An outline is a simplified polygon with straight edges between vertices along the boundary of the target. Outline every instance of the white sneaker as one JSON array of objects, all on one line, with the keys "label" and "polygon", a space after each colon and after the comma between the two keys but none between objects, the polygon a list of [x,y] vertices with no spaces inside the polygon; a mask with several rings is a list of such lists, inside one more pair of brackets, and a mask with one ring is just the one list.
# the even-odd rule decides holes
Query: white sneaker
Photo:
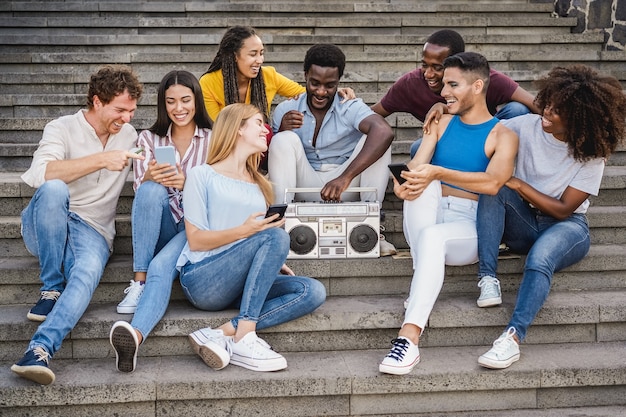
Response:
[{"label": "white sneaker", "polygon": [[516,332],[514,328],[510,327],[507,331],[503,332],[499,338],[494,341],[493,346],[488,352],[479,357],[478,363],[484,367],[494,369],[503,369],[509,367],[514,362],[519,360],[520,356],[520,351],[518,343],[515,341],[514,336]]},{"label": "white sneaker", "polygon": [[287,365],[286,359],[281,355],[272,350],[269,344],[257,336],[255,332],[250,332],[237,342],[230,340],[231,356],[230,363],[255,371],[275,371],[285,369]]},{"label": "white sneaker", "polygon": [[218,329],[204,328],[189,334],[188,338],[191,346],[196,354],[198,354],[206,364],[214,370],[218,370],[222,369],[228,365],[230,361],[230,354],[228,350],[229,346],[228,340],[230,337],[225,336],[222,330]]},{"label": "white sneaker", "polygon": [[410,373],[415,366],[419,363],[420,359],[419,348],[412,341],[405,337],[401,336],[392,340],[392,347],[390,351],[380,364],[379,367],[379,371],[383,373],[398,375],[404,375]]},{"label": "white sneaker", "polygon": [[480,307],[488,307],[500,305],[502,303],[500,283],[498,279],[492,276],[484,276],[479,280],[478,286],[481,290],[481,293],[477,301],[477,305]]},{"label": "white sneaker", "polygon": [[380,234],[379,245],[379,249],[380,255],[381,257],[393,255],[397,253],[397,251],[395,247],[392,243],[388,242],[383,234]]},{"label": "white sneaker", "polygon": [[116,353],[116,366],[119,372],[132,372],[136,369],[137,355],[139,344],[138,337],[133,327],[127,321],[117,321],[112,327],[110,333],[110,342]]},{"label": "white sneaker", "polygon": [[143,292],[145,286],[145,282],[131,280],[129,286],[123,291],[126,295],[122,301],[118,304],[117,309],[117,313],[122,314],[134,314],[139,301]]}]

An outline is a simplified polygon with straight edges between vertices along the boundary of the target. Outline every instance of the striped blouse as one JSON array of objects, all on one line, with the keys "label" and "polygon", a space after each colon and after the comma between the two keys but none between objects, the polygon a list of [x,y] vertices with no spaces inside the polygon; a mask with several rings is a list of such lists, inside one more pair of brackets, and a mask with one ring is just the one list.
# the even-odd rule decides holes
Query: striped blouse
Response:
[{"label": "striped blouse", "polygon": [[[139,160],[133,160],[134,181],[133,186],[135,192],[143,181],[143,178],[148,167],[149,162],[154,159],[154,148],[168,145],[175,146],[171,138],[171,124],[165,137],[161,137],[146,129],[140,133],[137,143],[137,147],[143,147],[145,158],[143,161]],[[176,160],[180,164],[183,174],[187,177],[189,171],[192,167],[206,163],[208,152],[209,143],[211,135],[211,130],[206,128],[199,129],[197,126],[190,145],[182,158],[176,149]],[[172,214],[177,224],[183,217],[183,191],[171,187],[167,187],[168,192],[170,208]]]}]

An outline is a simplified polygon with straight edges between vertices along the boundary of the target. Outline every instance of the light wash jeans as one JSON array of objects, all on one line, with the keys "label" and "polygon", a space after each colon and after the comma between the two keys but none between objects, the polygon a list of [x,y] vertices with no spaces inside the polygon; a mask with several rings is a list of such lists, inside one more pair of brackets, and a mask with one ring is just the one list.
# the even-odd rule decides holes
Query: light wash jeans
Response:
[{"label": "light wash jeans", "polygon": [[173,282],[178,276],[178,271],[176,267],[177,260],[186,242],[186,234],[183,229],[171,239],[156,255],[149,264],[146,281],[143,293],[138,304],[131,323],[132,327],[140,331],[143,337],[143,342],[161,319],[165,313],[169,303]]},{"label": "light wash jeans", "polygon": [[[530,109],[526,106],[518,102],[513,101],[506,104],[499,110],[498,110],[494,116],[500,120],[510,119],[511,118],[530,113]],[[412,159],[415,155],[422,141],[422,138],[418,138],[410,147],[410,158]]]},{"label": "light wash jeans", "polygon": [[[274,188],[274,202],[279,203],[286,202],[291,203],[294,199],[294,195],[290,192],[285,202],[285,189],[298,187],[303,188],[322,188],[325,184],[341,175],[360,152],[365,142],[367,136],[363,135],[357,144],[350,158],[345,162],[328,170],[314,171],[307,158],[301,141],[297,134],[292,131],[285,131],[275,134],[271,141],[268,162],[268,172]],[[367,187],[376,188],[376,193],[365,192],[360,195],[353,193],[346,193],[341,196],[343,201],[376,201],[383,202],[389,177],[388,165],[391,161],[391,147],[389,147],[384,155],[366,169],[350,183],[350,187]],[[298,201],[320,201],[320,193],[302,193],[297,196]]]},{"label": "light wash jeans", "polygon": [[440,181],[433,181],[419,198],[411,201],[404,200],[403,219],[404,234],[410,247],[414,270],[405,317],[404,324],[415,324],[423,330],[443,285],[445,273],[445,265],[467,265],[477,262],[477,238],[475,221],[478,201],[451,196],[442,198]]},{"label": "light wash jeans", "polygon": [[146,272],[154,256],[175,236],[184,229],[184,220],[176,223],[170,209],[167,189],[162,185],[149,180],[139,186],[135,195],[132,208],[132,234],[133,256],[133,272]]},{"label": "light wash jeans", "polygon": [[29,252],[38,257],[40,266],[41,290],[60,290],[61,295],[44,322],[40,325],[30,341],[28,348],[42,347],[52,356],[61,346],[63,340],[74,327],[87,308],[104,270],[110,254],[107,242],[103,236],[74,213],[69,211],[69,191],[67,186],[62,180],[51,180],[44,183],[35,193],[29,204],[22,213],[22,234],[24,242]]},{"label": "light wash jeans", "polygon": [[281,275],[279,271],[286,259],[289,248],[289,235],[282,228],[270,228],[253,235],[224,251],[194,264],[189,263],[182,267],[180,278],[181,285],[186,296],[193,305],[201,310],[216,311],[239,307],[239,314],[230,321],[236,329],[240,320],[255,322],[258,330],[280,324],[297,318],[312,312],[324,302],[326,294],[324,286],[317,280],[306,277]]},{"label": "light wash jeans", "polygon": [[514,253],[528,254],[525,263],[522,281],[519,289],[515,309],[507,327],[514,327],[521,342],[525,337],[528,329],[547,298],[549,293],[552,279],[554,273],[579,261],[585,257],[590,247],[590,237],[586,216],[582,214],[573,214],[564,220],[560,221],[550,216],[544,215],[531,208],[516,192],[504,185],[496,196],[480,195],[477,219],[477,227],[479,243],[479,278],[487,275],[496,276],[499,247],[501,241],[507,244]]}]

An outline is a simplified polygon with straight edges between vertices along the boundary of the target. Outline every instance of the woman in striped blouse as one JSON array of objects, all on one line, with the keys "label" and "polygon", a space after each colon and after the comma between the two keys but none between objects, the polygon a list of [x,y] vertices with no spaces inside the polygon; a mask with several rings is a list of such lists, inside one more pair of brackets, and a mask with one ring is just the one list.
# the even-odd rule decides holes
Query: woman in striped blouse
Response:
[{"label": "woman in striped blouse", "polygon": [[[175,267],[176,261],[186,242],[183,215],[183,190],[188,172],[192,167],[206,163],[212,124],[205,108],[201,87],[196,77],[188,71],[176,70],[165,75],[159,86],[157,102],[157,120],[150,128],[141,132],[138,139],[138,151],[145,152],[145,160],[133,164],[135,196],[132,209],[133,279],[125,291],[126,295],[117,307],[117,312],[123,314],[135,314],[131,323],[124,321],[117,321],[111,330],[111,342],[116,351],[119,371],[130,372],[134,369],[137,348],[162,317],[169,302],[172,282],[178,273]],[[176,164],[175,169],[168,163],[157,162],[154,149],[169,145],[175,149]],[[128,349],[135,350],[130,361],[126,360]]]}]

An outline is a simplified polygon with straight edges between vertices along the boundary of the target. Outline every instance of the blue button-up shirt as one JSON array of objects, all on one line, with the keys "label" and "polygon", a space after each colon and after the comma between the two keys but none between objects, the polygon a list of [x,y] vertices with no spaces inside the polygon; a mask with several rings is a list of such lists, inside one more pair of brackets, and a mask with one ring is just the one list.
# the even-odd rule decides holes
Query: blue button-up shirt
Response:
[{"label": "blue button-up shirt", "polygon": [[307,103],[307,94],[302,94],[297,100],[285,100],[276,107],[273,114],[272,125],[273,131],[278,132],[283,116],[291,110],[296,110],[304,114],[303,124],[301,128],[293,130],[301,139],[308,161],[315,170],[319,170],[323,164],[334,164],[341,165],[350,157],[363,134],[359,129],[360,122],[374,113],[361,99],[354,99],[342,104],[340,102],[342,98],[336,94],[332,104],[325,115],[317,137],[315,148],[312,144],[316,121]]}]

